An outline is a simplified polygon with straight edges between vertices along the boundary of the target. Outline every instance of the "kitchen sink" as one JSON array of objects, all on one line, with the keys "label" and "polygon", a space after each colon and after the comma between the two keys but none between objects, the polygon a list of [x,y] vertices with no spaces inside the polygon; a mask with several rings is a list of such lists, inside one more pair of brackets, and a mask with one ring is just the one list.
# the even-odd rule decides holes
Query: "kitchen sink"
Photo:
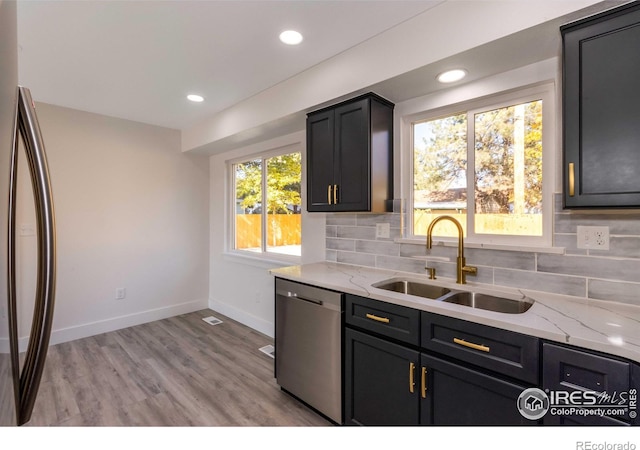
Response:
[{"label": "kitchen sink", "polygon": [[373,287],[385,290],[424,298],[428,299],[480,309],[509,314],[520,314],[529,310],[533,304],[533,300],[525,298],[513,297],[512,298],[487,294],[478,292],[452,289],[423,282],[399,278],[385,280],[372,285]]},{"label": "kitchen sink", "polygon": [[442,298],[442,302],[450,303],[497,312],[512,314],[520,314],[526,312],[532,306],[533,302],[529,300],[521,299],[512,299],[474,292],[460,291]]},{"label": "kitchen sink", "polygon": [[437,299],[451,292],[450,289],[438,286],[407,280],[387,280],[373,285],[373,287],[390,291],[426,298],[431,299]]}]

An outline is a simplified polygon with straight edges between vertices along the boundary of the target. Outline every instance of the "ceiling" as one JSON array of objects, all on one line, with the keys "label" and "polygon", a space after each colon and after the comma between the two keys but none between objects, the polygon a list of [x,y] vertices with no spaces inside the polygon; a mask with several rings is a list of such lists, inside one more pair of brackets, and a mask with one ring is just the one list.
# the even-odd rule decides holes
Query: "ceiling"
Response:
[{"label": "ceiling", "polygon": [[[177,129],[185,129],[229,107],[304,71],[442,3],[434,0],[356,1],[254,1],[238,0],[216,1],[174,1],[20,0],[18,6],[19,82],[30,88],[36,101]],[[304,33],[304,42],[294,48],[278,41],[279,32],[292,28]],[[204,103],[192,103],[185,98],[188,93],[197,93],[205,97]]]}]

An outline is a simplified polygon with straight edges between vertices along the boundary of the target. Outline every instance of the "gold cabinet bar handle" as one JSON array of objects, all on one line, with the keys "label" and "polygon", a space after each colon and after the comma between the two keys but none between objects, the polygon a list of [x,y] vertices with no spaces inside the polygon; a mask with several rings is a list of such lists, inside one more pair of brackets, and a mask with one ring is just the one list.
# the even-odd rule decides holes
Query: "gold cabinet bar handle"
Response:
[{"label": "gold cabinet bar handle", "polygon": [[477,350],[485,352],[490,352],[490,347],[465,341],[465,340],[457,338],[454,338],[453,341],[454,343]]},{"label": "gold cabinet bar handle", "polygon": [[569,196],[573,197],[575,194],[575,167],[574,163],[569,163],[568,173],[569,181]]},{"label": "gold cabinet bar handle", "polygon": [[426,398],[427,386],[427,368],[422,366],[421,371],[421,396],[422,398]]},{"label": "gold cabinet bar handle", "polygon": [[409,391],[410,393],[414,393],[414,385],[415,387],[414,377],[415,365],[412,361],[410,364],[409,371]]},{"label": "gold cabinet bar handle", "polygon": [[384,317],[382,317],[367,313],[365,317],[372,320],[384,323],[389,323],[390,321],[388,318]]},{"label": "gold cabinet bar handle", "polygon": [[327,194],[328,204],[331,205],[332,203],[332,186],[330,185],[328,185],[328,189]]},{"label": "gold cabinet bar handle", "polygon": [[338,190],[338,185],[334,185],[333,188],[333,202],[334,204],[338,204],[338,200],[337,196]]}]

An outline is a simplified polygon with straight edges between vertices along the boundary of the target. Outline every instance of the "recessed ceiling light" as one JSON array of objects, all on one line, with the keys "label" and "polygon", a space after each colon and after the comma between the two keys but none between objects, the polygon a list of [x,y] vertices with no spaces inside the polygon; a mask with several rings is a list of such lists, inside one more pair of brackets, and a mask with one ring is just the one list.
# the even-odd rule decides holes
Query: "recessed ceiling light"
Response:
[{"label": "recessed ceiling light", "polygon": [[292,30],[286,30],[279,35],[279,39],[284,43],[288,45],[297,45],[301,43],[304,37],[299,32]]},{"label": "recessed ceiling light", "polygon": [[193,102],[202,102],[204,101],[204,97],[201,96],[196,94],[189,94],[188,96],[187,94],[187,99]]},{"label": "recessed ceiling light", "polygon": [[462,69],[453,69],[455,70],[450,70],[442,73],[438,75],[437,80],[442,83],[450,83],[461,80],[466,76],[467,72]]}]

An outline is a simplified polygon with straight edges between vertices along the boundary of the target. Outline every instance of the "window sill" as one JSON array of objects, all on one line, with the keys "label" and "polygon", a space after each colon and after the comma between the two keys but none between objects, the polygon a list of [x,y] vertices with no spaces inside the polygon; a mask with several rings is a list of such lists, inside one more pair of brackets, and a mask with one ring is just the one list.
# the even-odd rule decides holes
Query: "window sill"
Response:
[{"label": "window sill", "polygon": [[[509,251],[542,253],[551,254],[565,254],[565,247],[545,247],[523,246],[496,244],[489,244],[477,243],[465,241],[464,244],[465,248],[483,249]],[[426,238],[396,238],[393,242],[400,243],[422,245],[426,245]],[[433,246],[457,247],[457,240],[445,240],[433,238]]]},{"label": "window sill", "polygon": [[271,255],[265,256],[254,255],[243,252],[225,252],[223,255],[223,259],[227,261],[239,263],[261,268],[268,269],[279,267],[283,267],[300,264],[301,261],[299,257],[275,257]]}]

